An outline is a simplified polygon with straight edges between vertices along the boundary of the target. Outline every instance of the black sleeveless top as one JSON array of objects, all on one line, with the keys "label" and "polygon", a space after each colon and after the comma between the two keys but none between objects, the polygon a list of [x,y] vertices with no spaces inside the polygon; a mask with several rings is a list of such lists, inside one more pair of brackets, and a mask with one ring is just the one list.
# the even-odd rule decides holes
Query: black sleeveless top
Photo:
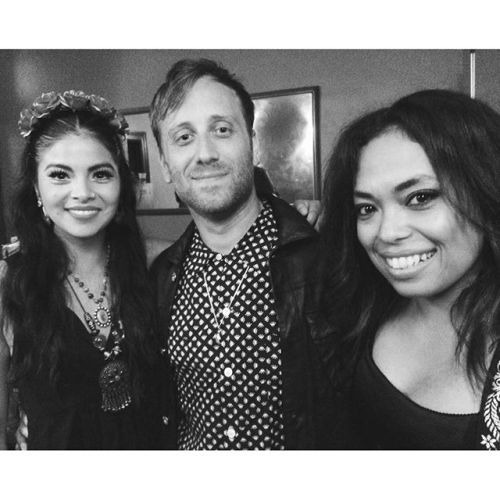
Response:
[{"label": "black sleeveless top", "polygon": [[92,345],[89,333],[76,315],[68,309],[68,329],[63,350],[62,364],[58,383],[55,390],[49,383],[48,372],[44,371],[39,375],[24,379],[18,386],[20,402],[28,418],[28,449],[154,449],[159,447],[160,443],[159,437],[161,422],[159,406],[159,396],[155,388],[158,381],[153,379],[147,382],[148,392],[140,404],[133,403],[124,409],[117,412],[104,412],[101,408],[101,394],[98,384],[98,378],[101,370],[105,363],[103,354]]},{"label": "black sleeveless top", "polygon": [[376,365],[373,359],[370,347],[360,361],[355,372],[353,383],[353,411],[360,437],[368,449],[419,449],[426,450],[437,449],[444,450],[476,448],[475,435],[480,418],[479,414],[450,414],[434,411],[421,406],[414,402],[396,388],[385,376]]}]

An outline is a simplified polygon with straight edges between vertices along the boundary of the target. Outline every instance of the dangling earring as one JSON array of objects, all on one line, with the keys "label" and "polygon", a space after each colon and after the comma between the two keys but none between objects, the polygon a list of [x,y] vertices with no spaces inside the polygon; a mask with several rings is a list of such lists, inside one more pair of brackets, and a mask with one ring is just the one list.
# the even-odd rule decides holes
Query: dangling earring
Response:
[{"label": "dangling earring", "polygon": [[47,225],[51,225],[52,221],[46,211],[44,206],[41,206],[44,220]]},{"label": "dangling earring", "polygon": [[53,222],[52,221],[46,211],[44,205],[43,207],[43,203],[40,198],[37,198],[37,206],[42,209],[43,218],[44,222],[48,225],[49,225]]}]

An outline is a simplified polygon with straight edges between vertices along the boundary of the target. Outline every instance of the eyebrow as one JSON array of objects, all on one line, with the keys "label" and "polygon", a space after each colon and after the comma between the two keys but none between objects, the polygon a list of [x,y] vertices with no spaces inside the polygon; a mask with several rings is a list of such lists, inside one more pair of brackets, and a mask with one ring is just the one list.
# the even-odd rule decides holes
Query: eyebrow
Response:
[{"label": "eyebrow", "polygon": [[[425,180],[437,181],[436,177],[429,175],[422,175],[417,177],[411,178],[397,185],[393,189],[393,193],[400,193],[416,185]],[[370,199],[374,199],[374,196],[369,193],[361,191],[355,190],[353,195],[356,196]]]},{"label": "eyebrow", "polygon": [[[224,120],[229,121],[229,120],[233,121],[236,119],[231,115],[222,115],[217,114],[213,115],[210,115],[209,118],[210,121],[215,121]],[[188,128],[192,128],[193,126],[191,121],[183,121],[183,122],[173,125],[171,129],[168,131],[173,132],[186,127]]]},{"label": "eyebrow", "polygon": [[234,115],[211,115],[210,117],[212,121],[227,120],[232,120],[236,119],[232,116]]},{"label": "eyebrow", "polygon": [[[114,170],[116,170],[116,168],[111,163],[107,162],[102,162],[104,163],[100,163],[90,166],[88,170],[92,172],[101,168],[110,168]],[[56,168],[67,171],[72,171],[73,169],[69,166],[64,164],[56,163],[54,164],[50,164],[45,167],[45,171],[51,168]]]}]

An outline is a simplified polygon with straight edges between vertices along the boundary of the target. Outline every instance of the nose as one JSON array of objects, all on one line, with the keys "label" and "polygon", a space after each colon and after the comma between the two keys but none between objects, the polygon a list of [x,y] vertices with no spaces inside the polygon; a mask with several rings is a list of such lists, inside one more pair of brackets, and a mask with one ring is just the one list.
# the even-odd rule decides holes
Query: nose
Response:
[{"label": "nose", "polygon": [[80,178],[76,178],[73,183],[73,187],[71,195],[72,199],[82,201],[82,202],[91,200],[95,199],[96,195],[92,190],[88,180],[85,176]]},{"label": "nose", "polygon": [[209,164],[213,162],[218,161],[219,155],[216,144],[210,134],[200,135],[198,146],[198,162],[204,164]]},{"label": "nose", "polygon": [[380,218],[380,223],[378,229],[377,238],[384,243],[390,243],[395,244],[411,235],[411,229],[404,211],[393,209],[389,209],[382,212]]}]

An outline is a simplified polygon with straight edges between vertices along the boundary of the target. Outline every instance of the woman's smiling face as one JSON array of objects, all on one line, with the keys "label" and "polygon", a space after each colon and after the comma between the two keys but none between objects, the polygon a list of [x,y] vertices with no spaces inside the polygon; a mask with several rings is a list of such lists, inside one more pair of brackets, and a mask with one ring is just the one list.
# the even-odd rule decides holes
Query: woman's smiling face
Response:
[{"label": "woman's smiling face", "polygon": [[103,237],[106,228],[116,214],[119,202],[121,184],[117,166],[111,154],[101,142],[87,134],[68,134],[57,140],[52,145],[41,151],[39,156],[36,189],[46,212],[54,224],[54,232],[64,240]]},{"label": "woman's smiling face", "polygon": [[472,225],[457,214],[443,194],[439,181],[422,147],[394,128],[369,142],[362,150],[354,188],[354,202],[356,209],[358,238],[372,262],[400,295],[407,297],[432,297],[448,292],[460,291],[479,256],[484,238]]}]

